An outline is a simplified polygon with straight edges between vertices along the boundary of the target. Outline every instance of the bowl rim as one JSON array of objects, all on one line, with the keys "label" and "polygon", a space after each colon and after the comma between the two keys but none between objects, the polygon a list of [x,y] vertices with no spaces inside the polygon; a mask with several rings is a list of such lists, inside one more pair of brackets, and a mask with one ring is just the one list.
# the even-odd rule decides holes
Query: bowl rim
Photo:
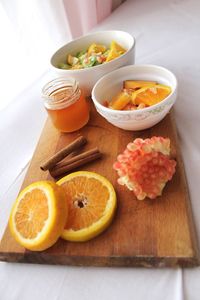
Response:
[{"label": "bowl rim", "polygon": [[[175,94],[176,94],[178,85],[176,76],[168,69],[164,67],[158,65],[148,64],[135,64],[133,65],[129,65],[121,67],[108,73],[100,78],[95,84],[93,88],[91,93],[91,97],[95,105],[96,106],[102,109],[106,112],[111,113],[124,115],[129,113],[130,114],[139,114],[144,112],[148,112],[155,108],[159,108],[157,107],[164,105],[167,101],[168,103],[169,98]],[[174,90],[163,100],[160,102],[149,107],[138,109],[140,110],[125,110],[127,111],[119,110],[115,110],[107,107],[103,105],[97,101],[95,96],[94,93],[97,86],[101,81],[107,77],[111,76],[114,73],[118,72],[123,69],[137,68],[135,67],[137,67],[149,67],[162,70],[168,73],[173,77],[175,84]],[[176,99],[175,99],[173,104],[175,103]]]},{"label": "bowl rim", "polygon": [[[62,46],[57,50],[54,53],[51,57],[50,60],[50,64],[52,68],[58,70],[63,73],[67,71],[69,74],[82,73],[90,71],[98,68],[99,69],[109,64],[110,65],[115,61],[120,59],[125,56],[135,48],[136,41],[135,37],[130,34],[129,32],[120,30],[106,30],[102,31],[99,31],[87,34],[72,40]],[[76,42],[84,39],[88,37],[97,35],[104,33],[118,33],[123,34],[121,33],[128,35],[131,40],[131,45],[129,49],[123,54],[116,58],[108,62],[95,66],[90,67],[92,68],[79,69],[75,70],[67,69],[61,69],[53,65],[52,61],[53,59],[61,49],[72,44]]]}]

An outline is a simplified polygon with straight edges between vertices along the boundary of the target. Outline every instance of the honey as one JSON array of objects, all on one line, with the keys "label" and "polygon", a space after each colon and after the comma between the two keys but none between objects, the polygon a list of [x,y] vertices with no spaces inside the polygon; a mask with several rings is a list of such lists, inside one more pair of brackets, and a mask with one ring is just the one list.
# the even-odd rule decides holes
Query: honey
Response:
[{"label": "honey", "polygon": [[64,132],[72,132],[77,130],[81,128],[86,125],[89,119],[89,104],[88,104],[84,94],[80,89],[76,81],[71,79],[59,78],[47,83],[42,91],[42,93],[44,100],[44,105],[53,124],[59,131]]}]

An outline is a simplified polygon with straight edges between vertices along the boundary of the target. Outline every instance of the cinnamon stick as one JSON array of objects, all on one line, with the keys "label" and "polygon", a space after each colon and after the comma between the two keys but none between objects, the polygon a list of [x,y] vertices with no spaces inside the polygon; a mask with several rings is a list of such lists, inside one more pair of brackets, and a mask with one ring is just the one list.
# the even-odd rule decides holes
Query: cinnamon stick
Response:
[{"label": "cinnamon stick", "polygon": [[82,136],[79,137],[71,143],[66,146],[66,147],[59,151],[54,155],[46,161],[40,166],[41,170],[45,171],[48,170],[52,169],[56,164],[62,160],[68,155],[86,143],[88,141]]},{"label": "cinnamon stick", "polygon": [[101,157],[102,155],[97,148],[90,150],[85,152],[70,159],[64,163],[60,163],[50,170],[50,173],[52,177],[57,177],[62,175],[70,171],[87,163],[95,160]]},{"label": "cinnamon stick", "polygon": [[92,149],[91,149],[84,152],[80,154],[74,155],[76,156],[71,157],[65,161],[57,164],[52,168],[55,170],[60,169],[62,167],[70,164],[77,161],[85,158],[96,153],[100,153],[97,147]]}]

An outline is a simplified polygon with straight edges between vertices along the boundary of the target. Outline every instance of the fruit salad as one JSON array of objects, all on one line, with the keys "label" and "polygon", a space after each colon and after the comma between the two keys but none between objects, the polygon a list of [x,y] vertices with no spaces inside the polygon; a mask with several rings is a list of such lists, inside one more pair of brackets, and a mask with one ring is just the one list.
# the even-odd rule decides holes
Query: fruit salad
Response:
[{"label": "fruit salad", "polygon": [[152,81],[131,80],[127,80],[123,82],[123,86],[122,90],[113,97],[113,99],[104,101],[104,105],[109,108],[116,110],[136,110],[145,108],[156,104],[160,102],[166,98],[171,92],[171,87]]},{"label": "fruit salad", "polygon": [[74,55],[70,54],[67,55],[66,60],[65,62],[59,64],[57,68],[66,69],[70,69],[72,70],[89,68],[95,66],[103,64],[112,60],[118,57],[126,52],[126,49],[125,49],[115,41],[112,41],[109,47],[100,44],[92,43],[87,50],[83,50],[79,52]]}]

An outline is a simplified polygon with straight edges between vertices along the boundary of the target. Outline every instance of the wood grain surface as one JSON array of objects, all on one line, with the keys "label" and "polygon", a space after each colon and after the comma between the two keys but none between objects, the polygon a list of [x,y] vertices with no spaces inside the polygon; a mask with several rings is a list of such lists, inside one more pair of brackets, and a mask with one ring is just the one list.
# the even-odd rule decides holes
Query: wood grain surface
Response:
[{"label": "wood grain surface", "polygon": [[[199,265],[199,255],[186,181],[174,122],[171,114],[167,115],[163,121],[149,130],[134,132],[121,130],[111,125],[105,120],[92,108],[90,120],[87,126],[75,133],[69,134],[60,134],[52,125],[49,119],[47,121],[27,172],[22,188],[35,181],[48,179],[52,179],[48,172],[41,171],[39,165],[45,160],[80,135],[86,136],[88,142],[84,150],[90,149],[97,146],[103,154],[103,158],[85,165],[81,170],[94,171],[106,177],[112,182],[117,194],[118,206],[116,215],[112,224],[104,233],[90,241],[83,243],[68,242],[61,239],[52,247],[45,251],[39,252],[33,252],[26,250],[16,243],[12,237],[7,226],[0,245],[0,260],[10,262],[18,262],[50,264],[100,266],[157,267],[173,267],[177,266],[190,267]],[[178,161],[175,175],[165,188],[162,196],[154,200],[137,201],[133,194],[124,187],[117,184],[117,174],[112,168],[112,164],[116,160],[116,156],[125,149],[127,143],[138,137],[145,138],[154,136],[170,137],[173,156]]]}]

